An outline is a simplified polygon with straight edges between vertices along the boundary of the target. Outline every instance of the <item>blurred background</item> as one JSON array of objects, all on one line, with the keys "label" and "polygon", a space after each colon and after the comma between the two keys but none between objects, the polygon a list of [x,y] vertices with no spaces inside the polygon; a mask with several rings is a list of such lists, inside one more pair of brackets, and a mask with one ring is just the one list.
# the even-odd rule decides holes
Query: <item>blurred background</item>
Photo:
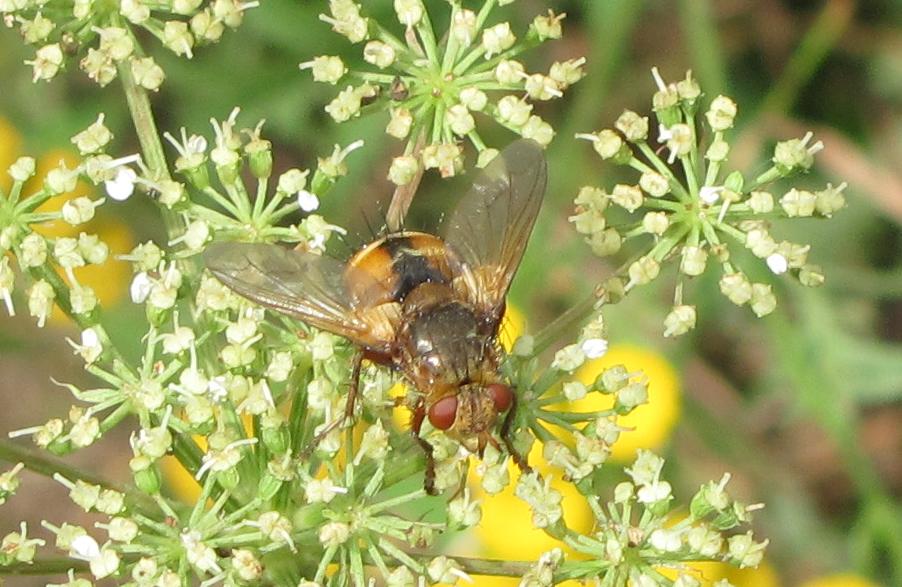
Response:
[{"label": "blurred background", "polygon": [[[738,586],[839,586],[902,585],[902,152],[902,4],[896,0],[783,1],[779,0],[589,0],[565,2],[522,0],[507,8],[518,32],[547,7],[567,14],[564,38],[524,57],[529,69],[544,69],[554,60],[587,55],[589,74],[560,101],[543,104],[539,112],[559,132],[549,151],[551,182],[547,199],[511,297],[527,332],[534,332],[592,289],[612,269],[593,256],[567,222],[577,189],[585,183],[607,187],[636,178],[604,163],[573,134],[609,127],[624,107],[649,114],[653,65],[671,82],[692,69],[708,98],[727,93],[740,105],[729,167],[753,174],[766,168],[774,142],[811,132],[826,145],[810,175],[791,181],[798,188],[820,189],[827,183],[848,182],[848,206],[829,221],[810,219],[774,227],[774,236],[813,245],[809,259],[825,268],[827,284],[812,291],[785,280],[777,284],[778,310],[760,321],[719,295],[715,270],[693,281],[686,293],[700,311],[696,331],[676,340],[662,339],[662,321],[669,309],[674,283],[672,270],[607,313],[613,352],[603,361],[648,371],[651,403],[638,410],[614,458],[627,463],[641,446],[664,453],[678,500],[686,503],[701,483],[732,472],[731,490],[744,500],[768,505],[756,518],[756,533],[771,540],[765,562],[758,571],[731,572],[714,564],[701,570],[707,580],[727,577]],[[349,227],[361,243],[368,238],[367,219],[378,218],[393,191],[384,176],[401,143],[383,139],[384,115],[336,126],[322,110],[336,90],[298,71],[297,64],[321,53],[337,53],[353,64],[360,53],[316,18],[326,2],[268,2],[249,12],[244,26],[187,62],[160,50],[154,54],[169,76],[153,103],[161,129],[211,135],[208,118],[224,119],[234,106],[241,106],[244,127],[266,118],[264,135],[275,143],[277,170],[315,165],[315,158],[362,136],[369,145],[350,157],[350,173],[323,201],[322,213],[329,221]],[[116,135],[115,153],[138,151],[118,83],[101,90],[77,71],[36,87],[23,61],[31,56],[11,29],[0,32],[0,170],[26,152],[48,168],[74,153],[68,138],[106,112],[106,124]],[[76,335],[61,317],[39,331],[26,316],[0,320],[0,427],[5,433],[66,413],[69,394],[48,379],[90,384],[63,337]],[[498,558],[528,558],[548,547],[541,534],[515,530],[527,507],[503,495],[489,501],[480,531],[459,545],[458,551]],[[78,279],[96,289],[108,309],[106,320],[122,344],[137,350],[144,314],[126,300],[130,270],[124,262],[108,262],[102,271],[84,268]],[[149,199],[134,198],[124,205],[101,207],[91,226],[119,254],[148,239],[166,240],[158,214]],[[0,509],[0,532],[13,531],[16,519],[76,519],[60,487],[28,475],[14,510]],[[441,181],[427,174],[408,224],[431,230],[469,180]],[[127,431],[124,427],[97,447],[73,458],[120,480],[126,471]],[[575,525],[588,525],[588,509],[572,495],[564,507]],[[370,13],[394,23],[390,2],[367,2]],[[486,124],[487,142],[500,146],[513,138],[496,126]],[[479,585],[507,584],[480,578]],[[612,466],[612,485],[621,479]]]}]

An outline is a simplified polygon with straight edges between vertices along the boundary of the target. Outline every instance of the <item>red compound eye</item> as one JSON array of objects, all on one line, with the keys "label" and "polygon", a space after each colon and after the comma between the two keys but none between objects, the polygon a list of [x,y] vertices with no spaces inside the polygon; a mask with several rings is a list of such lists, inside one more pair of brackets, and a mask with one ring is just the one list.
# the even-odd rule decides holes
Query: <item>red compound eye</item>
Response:
[{"label": "red compound eye", "polygon": [[458,400],[456,395],[450,395],[442,398],[431,405],[428,410],[428,418],[431,424],[436,428],[442,430],[447,430],[455,423]]},{"label": "red compound eye", "polygon": [[509,409],[513,402],[513,393],[510,387],[502,384],[489,384],[487,389],[493,400],[495,407],[498,412],[504,412]]}]

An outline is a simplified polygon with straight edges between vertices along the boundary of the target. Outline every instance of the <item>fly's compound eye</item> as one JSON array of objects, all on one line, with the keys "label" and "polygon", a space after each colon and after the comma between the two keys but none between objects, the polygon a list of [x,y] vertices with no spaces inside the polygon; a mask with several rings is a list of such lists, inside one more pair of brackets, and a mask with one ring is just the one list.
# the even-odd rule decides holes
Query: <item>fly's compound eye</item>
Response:
[{"label": "fly's compound eye", "polygon": [[457,395],[450,395],[442,398],[431,405],[428,410],[428,418],[430,422],[436,429],[443,430],[449,429],[455,422],[458,403]]},{"label": "fly's compound eye", "polygon": [[489,384],[487,389],[493,400],[494,406],[499,413],[507,411],[513,403],[513,392],[509,386],[501,384]]}]

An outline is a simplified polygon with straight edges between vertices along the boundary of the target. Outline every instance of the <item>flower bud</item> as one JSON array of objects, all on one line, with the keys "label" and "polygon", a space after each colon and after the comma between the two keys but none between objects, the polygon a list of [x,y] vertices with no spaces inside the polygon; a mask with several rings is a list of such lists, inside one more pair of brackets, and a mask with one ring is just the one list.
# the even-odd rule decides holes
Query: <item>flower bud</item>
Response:
[{"label": "flower bud", "polygon": [[631,283],[638,285],[643,285],[648,283],[656,278],[660,271],[660,265],[656,260],[648,256],[644,256],[630,265],[628,272]]},{"label": "flower bud", "polygon": [[844,182],[835,188],[829,183],[826,189],[816,192],[816,198],[815,207],[818,214],[827,217],[833,216],[831,215],[846,206],[846,202],[842,192],[848,185]]},{"label": "flower bud", "polygon": [[44,80],[48,81],[57,75],[64,60],[63,52],[60,44],[56,43],[43,46],[36,51],[35,60],[25,62],[33,66],[33,81]]},{"label": "flower bud", "polygon": [[533,106],[524,99],[509,95],[500,99],[497,104],[497,116],[500,121],[515,127],[520,127],[527,122],[532,111]]},{"label": "flower bud", "polygon": [[188,24],[180,21],[167,21],[164,25],[161,39],[164,46],[165,46],[179,56],[193,57],[192,51],[194,44],[194,38],[188,28]]},{"label": "flower bud", "polygon": [[556,98],[562,97],[563,93],[555,80],[542,74],[533,74],[526,77],[524,86],[528,96],[535,100],[547,101]]},{"label": "flower bud", "polygon": [[670,192],[670,186],[667,179],[662,175],[656,172],[650,171],[646,171],[640,176],[639,185],[641,189],[653,197],[662,197]]},{"label": "flower bud", "polygon": [[487,95],[481,90],[471,87],[467,87],[460,91],[460,101],[469,111],[482,111],[485,107],[487,105],[488,99]]},{"label": "flower bud", "polygon": [[372,64],[381,69],[388,67],[394,63],[396,57],[394,48],[384,42],[376,40],[371,40],[365,46],[363,52],[363,57],[365,61]]},{"label": "flower bud", "polygon": [[628,383],[617,391],[614,408],[618,413],[623,414],[627,413],[639,406],[648,402],[648,397],[647,382],[637,382]]},{"label": "flower bud", "polygon": [[722,163],[726,160],[730,150],[730,145],[719,136],[714,138],[705,153],[705,158],[716,163]]},{"label": "flower bud", "polygon": [[330,522],[325,524],[320,528],[318,537],[320,542],[327,548],[339,546],[347,541],[350,537],[350,527],[346,524],[338,522]]},{"label": "flower bud", "polygon": [[400,23],[408,27],[412,27],[418,24],[422,19],[425,13],[425,8],[421,0],[394,0],[394,8]]},{"label": "flower bud", "polygon": [[790,217],[808,217],[813,215],[816,207],[817,200],[817,196],[810,191],[793,188],[780,199],[780,203],[785,213]]},{"label": "flower bud", "polygon": [[683,247],[681,254],[680,270],[683,274],[691,276],[696,276],[700,275],[705,271],[708,254],[704,249],[698,246],[692,246],[688,245]]},{"label": "flower bud", "polygon": [[753,213],[760,214],[765,214],[771,212],[774,207],[774,199],[771,193],[761,191],[752,191],[748,199],[748,204]]},{"label": "flower bud", "polygon": [[469,46],[472,42],[475,36],[477,27],[477,16],[472,10],[459,8],[453,14],[450,32],[459,44],[463,46]]},{"label": "flower bud", "polygon": [[721,278],[719,284],[721,292],[733,303],[740,306],[750,301],[752,296],[752,286],[745,274],[738,272],[725,274]]},{"label": "flower bud", "polygon": [[335,85],[346,73],[347,69],[340,57],[324,55],[316,57],[311,61],[303,63],[299,66],[301,70],[310,69],[313,77],[314,81]]},{"label": "flower bud", "polygon": [[14,181],[19,182],[25,182],[34,175],[36,167],[36,162],[34,158],[30,157],[20,157],[9,167],[8,172]]},{"label": "flower bud", "polygon": [[198,40],[208,42],[217,42],[222,36],[225,27],[223,21],[217,18],[209,8],[207,8],[193,15],[189,22],[191,31]]},{"label": "flower bud", "polygon": [[413,117],[410,111],[406,108],[396,108],[391,110],[389,123],[386,128],[386,133],[398,139],[404,139],[409,135],[413,122]]},{"label": "flower bud", "polygon": [[599,256],[607,256],[612,255],[619,251],[622,243],[622,237],[615,229],[609,227],[602,231],[592,234],[588,241],[593,253]]},{"label": "flower bud", "polygon": [[686,124],[678,123],[668,128],[663,128],[659,140],[666,143],[667,147],[672,153],[667,162],[672,163],[678,157],[683,157],[688,155],[695,143],[695,136],[692,128]]},{"label": "flower bud", "polygon": [[737,107],[734,101],[724,95],[719,95],[712,101],[708,111],[705,115],[708,123],[714,131],[719,132],[732,128],[737,111]]},{"label": "flower bud", "polygon": [[531,29],[540,41],[545,41],[551,39],[560,39],[562,36],[562,31],[561,22],[566,15],[564,14],[556,15],[553,11],[549,9],[546,15],[539,15],[535,17],[531,25]]},{"label": "flower bud", "polygon": [[674,307],[665,319],[664,324],[665,329],[664,334],[665,337],[679,336],[684,334],[695,327],[696,323],[696,311],[695,306],[685,305],[680,305]]},{"label": "flower bud", "polygon": [[524,77],[526,77],[525,68],[520,62],[512,60],[501,60],[494,70],[495,79],[501,84],[508,85],[514,85],[519,84]]},{"label": "flower bud", "polygon": [[648,117],[643,117],[633,111],[627,110],[620,115],[615,123],[615,127],[623,134],[627,141],[634,143],[647,140],[649,128],[649,121]]},{"label": "flower bud", "polygon": [[554,138],[555,132],[551,125],[536,115],[531,115],[527,121],[519,131],[522,137],[533,140],[543,146],[549,145]]},{"label": "flower bud", "polygon": [[799,270],[798,278],[801,284],[807,287],[817,287],[823,284],[826,279],[820,266],[814,265],[805,265]]},{"label": "flower bud", "polygon": [[641,206],[644,199],[641,191],[638,186],[620,184],[616,184],[610,196],[611,201],[632,213]]},{"label": "flower bud", "polygon": [[573,84],[578,82],[585,76],[585,72],[583,68],[586,62],[585,58],[573,59],[562,62],[554,62],[549,70],[549,77],[556,81],[561,90],[566,89]]},{"label": "flower bud", "polygon": [[660,211],[648,212],[644,215],[642,222],[643,229],[648,233],[660,236],[669,228],[669,220],[667,214]]},{"label": "flower bud", "polygon": [[777,143],[774,153],[773,161],[779,173],[784,176],[796,171],[808,171],[813,164],[814,158],[814,154],[823,149],[823,144],[819,141],[810,147],[807,145],[813,135],[809,132],[801,139],[792,139]]},{"label": "flower bud", "polygon": [[455,104],[448,109],[446,113],[446,119],[452,131],[459,136],[465,136],[475,129],[475,121],[473,117],[465,106],[461,104]]},{"label": "flower bud", "polygon": [[137,84],[146,89],[152,91],[157,91],[166,77],[163,70],[155,61],[152,57],[138,57],[130,60],[130,65],[133,76]]},{"label": "flower bud", "polygon": [[752,310],[758,317],[762,317],[772,312],[776,307],[776,299],[773,293],[770,285],[759,283],[752,284],[752,296],[750,302],[750,306]]},{"label": "flower bud", "polygon": [[491,27],[484,29],[482,39],[482,45],[485,52],[485,57],[490,58],[494,55],[500,54],[514,45],[516,38],[512,32],[509,23],[503,22]]}]

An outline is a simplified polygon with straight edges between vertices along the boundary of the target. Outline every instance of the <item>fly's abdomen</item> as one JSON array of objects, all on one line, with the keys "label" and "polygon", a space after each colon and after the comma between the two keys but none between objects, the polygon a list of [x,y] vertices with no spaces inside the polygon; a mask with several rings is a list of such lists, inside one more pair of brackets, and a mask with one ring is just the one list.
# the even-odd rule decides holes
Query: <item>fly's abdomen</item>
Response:
[{"label": "fly's abdomen", "polygon": [[421,285],[427,283],[446,284],[451,282],[451,276],[446,256],[446,249],[443,240],[436,236],[418,232],[404,232],[390,235],[372,243],[357,253],[349,262],[346,276],[347,286],[357,300],[364,300],[369,306],[392,302],[403,302],[409,293]]}]

